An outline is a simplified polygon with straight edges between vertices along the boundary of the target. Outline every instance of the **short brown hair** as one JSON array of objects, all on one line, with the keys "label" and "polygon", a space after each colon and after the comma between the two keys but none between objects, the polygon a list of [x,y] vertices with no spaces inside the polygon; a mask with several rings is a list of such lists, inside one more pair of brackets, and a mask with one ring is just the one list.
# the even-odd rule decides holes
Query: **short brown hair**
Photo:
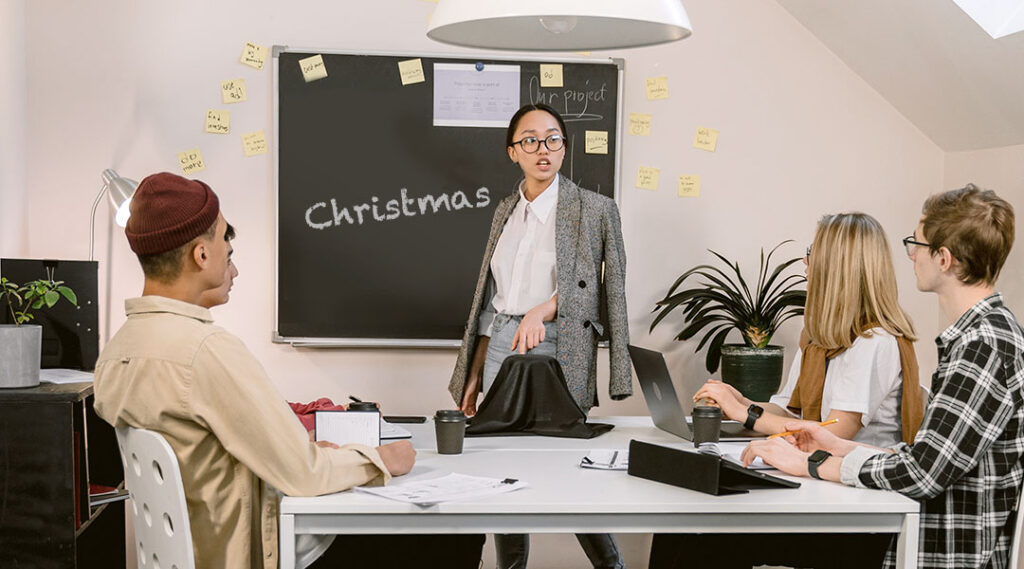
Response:
[{"label": "short brown hair", "polygon": [[148,278],[166,284],[172,283],[181,273],[185,256],[190,252],[201,239],[214,239],[217,224],[216,220],[204,233],[185,244],[169,251],[146,255],[137,255],[144,274]]},{"label": "short brown hair", "polygon": [[991,190],[983,190],[969,183],[966,187],[933,195],[926,200],[922,212],[923,236],[928,243],[931,255],[937,253],[941,247],[946,247],[958,262],[957,278],[966,285],[982,283],[988,285],[994,284],[1011,249],[1014,239],[1014,229],[1015,221],[1013,207]]}]

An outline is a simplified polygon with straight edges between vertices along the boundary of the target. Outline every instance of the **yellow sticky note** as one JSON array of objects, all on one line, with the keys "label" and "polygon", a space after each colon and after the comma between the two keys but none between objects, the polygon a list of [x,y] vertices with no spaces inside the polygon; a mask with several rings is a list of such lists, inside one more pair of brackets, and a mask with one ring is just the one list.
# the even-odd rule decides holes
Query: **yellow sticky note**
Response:
[{"label": "yellow sticky note", "polygon": [[227,134],[230,130],[230,111],[208,110],[206,115],[205,126],[205,132],[217,134]]},{"label": "yellow sticky note", "polygon": [[718,134],[717,130],[699,126],[695,135],[694,144],[694,148],[702,149],[707,151],[714,152],[716,148]]},{"label": "yellow sticky note", "polygon": [[607,131],[593,131],[587,130],[585,133],[585,153],[590,154],[608,154],[608,135]]},{"label": "yellow sticky note", "polygon": [[651,77],[646,79],[646,85],[647,99],[650,100],[669,99],[669,95],[666,75],[657,77]]},{"label": "yellow sticky note", "polygon": [[325,78],[328,76],[322,56],[318,55],[312,56],[299,60],[300,68],[304,78],[307,83],[313,81]]},{"label": "yellow sticky note", "polygon": [[422,66],[421,59],[417,59],[407,60],[398,62],[398,64],[402,85],[406,85],[424,82],[425,78]]},{"label": "yellow sticky note", "polygon": [[269,52],[268,48],[248,41],[244,46],[242,54],[240,58],[240,62],[256,69],[262,69]]},{"label": "yellow sticky note", "polygon": [[637,188],[652,190],[657,190],[660,169],[640,166],[638,170],[636,185]]},{"label": "yellow sticky note", "polygon": [[235,79],[222,82],[221,86],[222,92],[222,103],[235,103],[245,101],[247,100],[246,96],[245,83],[243,79]]},{"label": "yellow sticky note", "polygon": [[205,170],[205,165],[199,148],[195,148],[178,154],[178,158],[181,169],[184,174],[191,174]]},{"label": "yellow sticky note", "polygon": [[540,64],[540,87],[563,87],[563,69],[561,64]]},{"label": "yellow sticky note", "polygon": [[650,135],[651,123],[651,115],[642,113],[629,113],[629,134],[633,135],[646,136]]},{"label": "yellow sticky note", "polygon": [[678,190],[678,197],[700,197],[700,175],[679,175]]},{"label": "yellow sticky note", "polygon": [[242,136],[243,148],[244,154],[248,157],[268,153],[268,148],[264,132],[265,131],[262,130],[247,134]]}]

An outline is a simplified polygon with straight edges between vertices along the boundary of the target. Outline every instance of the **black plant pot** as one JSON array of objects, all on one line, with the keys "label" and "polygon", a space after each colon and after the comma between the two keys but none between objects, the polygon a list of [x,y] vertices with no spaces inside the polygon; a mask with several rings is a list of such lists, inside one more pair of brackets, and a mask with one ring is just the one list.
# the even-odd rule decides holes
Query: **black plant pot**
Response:
[{"label": "black plant pot", "polygon": [[742,345],[724,345],[722,349],[721,368],[723,381],[735,388],[752,401],[765,402],[778,391],[781,382],[784,350],[782,346],[770,346],[763,348],[753,348]]}]

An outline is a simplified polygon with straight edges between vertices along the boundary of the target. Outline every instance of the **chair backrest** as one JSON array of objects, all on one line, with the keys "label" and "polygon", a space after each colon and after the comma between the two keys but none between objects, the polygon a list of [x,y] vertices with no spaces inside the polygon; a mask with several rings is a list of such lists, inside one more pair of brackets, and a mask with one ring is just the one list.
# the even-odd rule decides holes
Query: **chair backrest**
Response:
[{"label": "chair backrest", "polygon": [[125,483],[129,492],[134,516],[133,524],[139,569],[195,569],[192,539],[180,468],[172,448],[160,434],[152,431],[123,426],[116,429],[118,442],[124,467]]}]

